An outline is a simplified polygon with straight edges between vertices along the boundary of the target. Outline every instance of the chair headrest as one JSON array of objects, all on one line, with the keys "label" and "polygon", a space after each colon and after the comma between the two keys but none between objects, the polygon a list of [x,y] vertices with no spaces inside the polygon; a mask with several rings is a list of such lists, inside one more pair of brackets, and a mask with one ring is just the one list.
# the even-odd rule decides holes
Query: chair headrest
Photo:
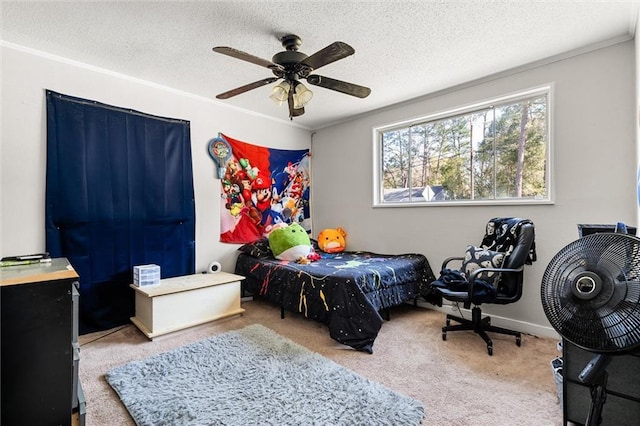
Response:
[{"label": "chair headrest", "polygon": [[514,217],[501,217],[492,219],[487,223],[485,236],[482,241],[481,245],[487,249],[506,253],[509,256],[506,267],[518,267],[524,264],[530,264],[537,259],[535,247],[535,236],[534,225],[532,220]]}]

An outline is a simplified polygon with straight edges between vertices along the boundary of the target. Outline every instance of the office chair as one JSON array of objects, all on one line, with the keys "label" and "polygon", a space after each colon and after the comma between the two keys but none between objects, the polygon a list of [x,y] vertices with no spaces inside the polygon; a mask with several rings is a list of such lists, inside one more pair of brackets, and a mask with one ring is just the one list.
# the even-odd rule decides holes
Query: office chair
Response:
[{"label": "office chair", "polygon": [[[527,218],[493,218],[486,224],[486,232],[480,247],[468,246],[464,257],[449,257],[443,261],[440,278],[432,283],[430,287],[439,298],[437,304],[442,307],[442,298],[462,304],[466,310],[472,307],[472,319],[467,319],[452,315],[446,315],[446,325],[442,329],[442,339],[446,340],[448,331],[469,330],[479,334],[487,345],[488,354],[493,356],[493,343],[487,332],[497,333],[515,336],[517,346],[521,346],[521,333],[519,332],[491,325],[491,317],[482,318],[481,304],[508,304],[516,302],[521,298],[523,287],[523,270],[525,264],[530,264],[536,260],[534,224]],[[457,260],[461,262],[461,268],[457,270],[449,269],[449,263]],[[460,324],[451,325],[451,320]]]}]

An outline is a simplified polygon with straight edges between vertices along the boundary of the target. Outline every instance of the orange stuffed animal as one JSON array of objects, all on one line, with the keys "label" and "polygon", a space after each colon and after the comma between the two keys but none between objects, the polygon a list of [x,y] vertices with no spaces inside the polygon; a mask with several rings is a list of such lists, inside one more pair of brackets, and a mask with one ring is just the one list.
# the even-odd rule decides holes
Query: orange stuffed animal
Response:
[{"label": "orange stuffed animal", "polygon": [[323,251],[329,253],[336,253],[341,252],[345,250],[346,243],[345,239],[348,234],[340,227],[334,229],[325,229],[320,232],[317,239],[319,248]]}]

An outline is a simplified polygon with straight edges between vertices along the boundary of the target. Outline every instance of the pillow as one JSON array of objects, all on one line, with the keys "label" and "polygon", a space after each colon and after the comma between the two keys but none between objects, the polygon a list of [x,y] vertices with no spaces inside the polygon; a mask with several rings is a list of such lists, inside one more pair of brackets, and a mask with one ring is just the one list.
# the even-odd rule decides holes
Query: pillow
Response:
[{"label": "pillow", "polygon": [[310,254],[312,253],[312,247],[309,235],[305,229],[298,223],[293,223],[287,226],[273,230],[268,236],[268,240],[271,251],[276,259],[288,261],[297,261],[301,263],[306,263]]},{"label": "pillow", "polygon": [[[505,257],[505,253],[490,250],[470,245],[467,248],[461,270],[467,278],[474,270],[481,268],[498,268],[502,267]],[[485,271],[476,276],[476,279],[480,279],[494,286],[495,282],[499,276],[499,272]]]},{"label": "pillow", "polygon": [[272,258],[274,257],[269,245],[269,242],[267,238],[263,238],[253,242],[247,243],[238,248],[238,250],[249,255],[259,259]]},{"label": "pillow", "polygon": [[346,243],[345,239],[347,235],[343,228],[339,227],[334,229],[330,228],[325,229],[320,232],[317,239],[320,250],[321,250],[327,253],[339,253],[345,250]]}]

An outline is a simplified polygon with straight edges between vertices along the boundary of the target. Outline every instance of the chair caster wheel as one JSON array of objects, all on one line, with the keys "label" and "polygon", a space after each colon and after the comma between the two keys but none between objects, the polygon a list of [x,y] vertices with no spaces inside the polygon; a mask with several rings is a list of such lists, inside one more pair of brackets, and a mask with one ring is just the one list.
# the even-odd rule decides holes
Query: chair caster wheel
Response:
[{"label": "chair caster wheel", "polygon": [[445,341],[446,341],[447,336],[445,331],[444,333],[443,331],[442,336],[442,340]]},{"label": "chair caster wheel", "polygon": [[516,344],[519,348],[521,345],[521,338],[522,337],[518,336],[516,338]]},{"label": "chair caster wheel", "polygon": [[493,350],[492,346],[489,346],[487,347],[488,355],[492,356],[493,354]]}]

